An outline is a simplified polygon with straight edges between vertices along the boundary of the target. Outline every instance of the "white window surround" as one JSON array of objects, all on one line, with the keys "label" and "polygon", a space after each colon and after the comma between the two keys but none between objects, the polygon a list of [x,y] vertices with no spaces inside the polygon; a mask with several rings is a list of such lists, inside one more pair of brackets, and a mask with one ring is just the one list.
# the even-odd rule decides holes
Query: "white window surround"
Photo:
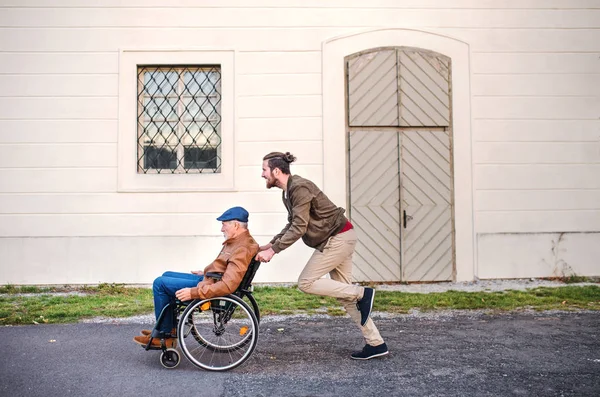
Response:
[{"label": "white window surround", "polygon": [[323,178],[324,190],[333,201],[339,203],[347,203],[347,153],[345,115],[345,75],[344,58],[352,54],[374,48],[385,47],[414,47],[434,51],[452,58],[452,119],[454,171],[454,207],[456,262],[456,281],[472,281],[476,273],[472,165],[472,148],[470,102],[470,52],[468,44],[456,39],[429,32],[404,29],[378,29],[359,32],[330,39],[322,43],[323,129],[323,149],[324,155]]},{"label": "white window surround", "polygon": [[[133,50],[121,49],[119,57],[118,171],[118,192],[166,192],[189,191],[229,191],[235,189],[234,180],[235,159],[234,154],[234,121],[235,87],[235,50],[207,50],[201,49],[179,50]],[[221,65],[221,92],[222,96],[221,109],[221,173],[160,174],[138,174],[137,169],[137,65]]]}]

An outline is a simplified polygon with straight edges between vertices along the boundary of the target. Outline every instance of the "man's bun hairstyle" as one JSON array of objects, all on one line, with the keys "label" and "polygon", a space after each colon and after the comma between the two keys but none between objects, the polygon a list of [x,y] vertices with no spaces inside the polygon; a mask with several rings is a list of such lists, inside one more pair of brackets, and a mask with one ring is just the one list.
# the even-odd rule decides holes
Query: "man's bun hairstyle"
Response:
[{"label": "man's bun hairstyle", "polygon": [[290,169],[289,165],[297,159],[294,155],[289,152],[272,152],[264,156],[263,161],[268,160],[269,167],[272,172],[275,168],[279,168],[284,174],[290,174]]}]

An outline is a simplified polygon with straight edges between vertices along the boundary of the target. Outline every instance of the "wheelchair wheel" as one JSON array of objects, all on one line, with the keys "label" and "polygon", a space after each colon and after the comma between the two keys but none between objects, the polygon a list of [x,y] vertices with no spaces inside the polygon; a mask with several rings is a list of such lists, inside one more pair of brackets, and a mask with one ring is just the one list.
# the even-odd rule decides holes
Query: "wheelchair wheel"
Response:
[{"label": "wheelchair wheel", "polygon": [[180,358],[179,353],[174,349],[172,347],[161,353],[160,358],[161,364],[166,368],[170,369],[174,368],[178,366],[180,362]]},{"label": "wheelchair wheel", "polygon": [[223,371],[235,368],[248,359],[256,346],[258,339],[258,322],[253,310],[242,300],[238,296],[228,295],[230,296],[193,301],[185,310],[178,322],[178,332],[180,348],[186,357],[195,365],[203,369],[213,371]]}]

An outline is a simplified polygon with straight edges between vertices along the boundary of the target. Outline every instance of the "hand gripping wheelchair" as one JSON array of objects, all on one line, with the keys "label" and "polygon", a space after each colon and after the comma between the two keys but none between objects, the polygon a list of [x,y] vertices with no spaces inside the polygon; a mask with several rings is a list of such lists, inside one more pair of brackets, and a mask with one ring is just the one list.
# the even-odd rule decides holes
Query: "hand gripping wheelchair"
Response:
[{"label": "hand gripping wheelchair", "polygon": [[[257,303],[252,294],[253,289],[251,283],[260,265],[259,261],[253,259],[249,265],[248,269],[237,290],[232,294],[226,296],[182,302],[178,300],[173,303],[177,336],[179,347],[188,360],[198,367],[211,371],[224,371],[232,369],[240,365],[250,357],[256,346],[258,339],[260,314]],[[180,362],[180,354],[174,347],[166,348],[164,336],[160,334],[155,326],[149,343],[145,346],[145,350],[162,350],[160,361],[165,368],[176,368]],[[208,273],[204,276],[218,280],[222,277],[222,273]],[[161,347],[151,346],[152,338],[156,337],[161,338]],[[165,307],[157,320],[157,326],[166,313]]]}]

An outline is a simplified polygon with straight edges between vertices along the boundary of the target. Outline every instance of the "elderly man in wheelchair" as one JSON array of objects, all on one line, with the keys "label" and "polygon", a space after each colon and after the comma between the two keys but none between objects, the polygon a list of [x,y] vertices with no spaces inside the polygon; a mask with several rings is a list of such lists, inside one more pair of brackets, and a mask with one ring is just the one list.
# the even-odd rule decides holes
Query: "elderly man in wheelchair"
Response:
[{"label": "elderly man in wheelchair", "polygon": [[170,368],[176,367],[180,361],[179,352],[175,349],[178,340],[182,352],[195,365],[206,370],[219,371],[231,369],[243,363],[251,354],[257,344],[259,314],[258,307],[252,294],[251,283],[260,263],[252,258],[257,254],[259,246],[247,230],[248,212],[241,207],[233,207],[223,213],[217,220],[222,222],[221,230],[225,238],[222,249],[217,258],[201,272],[195,272],[191,274],[167,272],[155,280],[153,286],[156,324],[153,330],[142,330],[142,335],[134,337],[134,341],[148,350],[162,350],[160,359],[163,366]]}]

